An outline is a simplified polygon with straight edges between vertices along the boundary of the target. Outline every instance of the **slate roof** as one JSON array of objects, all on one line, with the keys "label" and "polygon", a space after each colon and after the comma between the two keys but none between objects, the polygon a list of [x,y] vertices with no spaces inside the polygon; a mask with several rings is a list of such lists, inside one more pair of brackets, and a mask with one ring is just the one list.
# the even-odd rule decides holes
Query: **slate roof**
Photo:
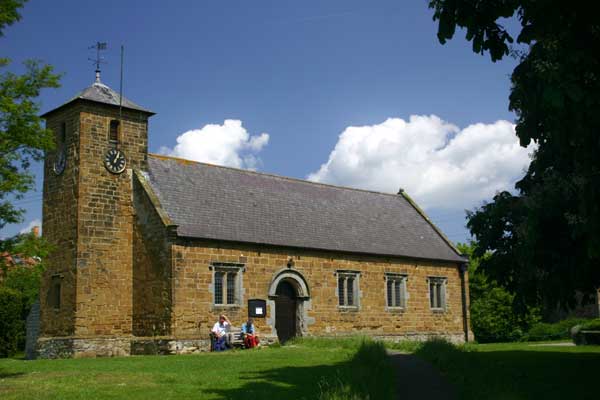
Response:
[{"label": "slate roof", "polygon": [[148,154],[148,173],[144,175],[162,208],[177,227],[177,234],[182,237],[213,239],[317,249],[461,262],[465,261],[408,197],[334,186],[243,170]]},{"label": "slate roof", "polygon": [[[62,105],[52,110],[45,113],[42,117],[75,101],[80,100],[85,100],[97,102],[114,106],[119,106],[119,94],[108,86],[98,81],[86,88]],[[144,112],[153,115],[153,112],[135,103],[123,96],[122,107]]]}]

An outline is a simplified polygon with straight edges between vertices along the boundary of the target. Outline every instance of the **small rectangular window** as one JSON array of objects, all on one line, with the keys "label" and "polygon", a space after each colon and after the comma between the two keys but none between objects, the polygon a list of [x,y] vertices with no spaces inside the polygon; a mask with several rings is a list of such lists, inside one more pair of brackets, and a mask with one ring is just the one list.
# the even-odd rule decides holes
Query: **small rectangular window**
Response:
[{"label": "small rectangular window", "polygon": [[429,277],[429,295],[430,305],[431,309],[437,310],[441,310],[445,309],[446,303],[446,292],[445,288],[447,279],[443,277]]},{"label": "small rectangular window", "polygon": [[241,272],[243,269],[243,264],[223,263],[214,263],[211,267],[214,271],[214,279],[213,283],[214,295],[214,305],[223,306],[241,305]]},{"label": "small rectangular window", "polygon": [[58,147],[61,147],[65,145],[66,141],[66,122],[62,122],[61,125],[60,134],[58,139],[59,143],[58,142]]},{"label": "small rectangular window", "polygon": [[50,287],[48,292],[47,303],[49,307],[56,309],[60,309],[61,305],[61,288],[62,280],[61,276],[52,276],[50,283]]},{"label": "small rectangular window", "polygon": [[119,129],[120,125],[118,120],[111,120],[110,122],[109,137],[109,141],[113,142],[115,143],[119,141]]},{"label": "small rectangular window", "polygon": [[388,308],[404,308],[406,305],[406,282],[407,276],[402,274],[392,273],[385,273],[386,287],[386,293],[387,297],[386,302]]},{"label": "small rectangular window", "polygon": [[338,305],[341,307],[359,307],[359,290],[358,279],[359,273],[352,271],[338,271],[337,274],[338,285],[337,289],[338,299]]}]

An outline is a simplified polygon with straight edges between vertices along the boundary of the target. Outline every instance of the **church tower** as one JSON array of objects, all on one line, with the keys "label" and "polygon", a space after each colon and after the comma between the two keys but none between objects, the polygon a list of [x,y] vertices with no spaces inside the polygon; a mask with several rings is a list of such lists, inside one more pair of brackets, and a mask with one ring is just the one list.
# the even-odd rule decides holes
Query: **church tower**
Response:
[{"label": "church tower", "polygon": [[47,260],[47,266],[40,294],[40,337],[38,341],[39,356],[46,357],[128,354],[132,330],[132,242],[133,238],[132,171],[147,169],[147,144],[148,120],[154,113],[124,98],[102,82],[98,71],[96,81],[63,105],[44,114],[46,124],[56,135],[56,149],[46,155],[44,170],[43,209],[43,236],[55,247]]}]

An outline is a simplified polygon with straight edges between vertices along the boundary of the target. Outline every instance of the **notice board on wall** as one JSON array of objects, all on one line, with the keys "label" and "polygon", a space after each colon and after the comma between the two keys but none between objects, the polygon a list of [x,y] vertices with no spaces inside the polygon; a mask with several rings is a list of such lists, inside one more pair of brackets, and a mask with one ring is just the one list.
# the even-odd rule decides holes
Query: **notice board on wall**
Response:
[{"label": "notice board on wall", "polygon": [[266,318],[266,300],[260,299],[248,299],[248,313],[249,317],[256,318]]}]

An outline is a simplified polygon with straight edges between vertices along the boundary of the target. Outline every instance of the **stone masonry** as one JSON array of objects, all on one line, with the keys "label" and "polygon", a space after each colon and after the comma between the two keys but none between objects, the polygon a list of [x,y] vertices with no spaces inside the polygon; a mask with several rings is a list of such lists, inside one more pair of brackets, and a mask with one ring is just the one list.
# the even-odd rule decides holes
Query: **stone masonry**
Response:
[{"label": "stone masonry", "polygon": [[[48,258],[40,296],[40,330],[36,355],[45,358],[70,357],[120,356],[134,354],[170,354],[191,353],[209,350],[209,330],[221,313],[227,314],[235,326],[240,326],[248,316],[248,299],[264,299],[267,305],[263,318],[255,318],[255,324],[264,343],[276,341],[276,290],[280,282],[289,282],[296,292],[296,334],[303,336],[331,336],[366,335],[387,340],[422,339],[440,335],[458,343],[471,335],[468,323],[468,279],[462,262],[324,250],[203,238],[182,237],[148,180],[148,118],[153,114],[141,108],[123,108],[121,115],[114,103],[80,97],[46,114],[47,127],[59,134],[65,125],[67,161],[65,171],[57,175],[52,168],[57,151],[47,153],[44,172],[43,235],[56,248]],[[215,265],[234,265],[239,268],[236,304],[215,305]],[[109,141],[110,122],[121,119],[118,148],[127,156],[127,168],[122,174],[111,174],[103,165],[105,153],[114,144]],[[358,307],[339,307],[337,271],[352,271],[357,275]],[[406,275],[405,307],[387,308],[385,274]],[[443,309],[431,310],[429,281],[431,277],[445,278],[445,301]],[[52,305],[51,294],[55,282],[60,282],[60,303]]]},{"label": "stone masonry", "polygon": [[[102,162],[106,151],[111,145],[108,139],[110,121],[119,119],[118,109],[107,105],[85,102],[75,102],[46,115],[47,126],[58,134],[62,124],[66,123],[66,137],[67,161],[65,171],[59,176],[52,171],[56,151],[47,155],[45,166],[43,217],[44,235],[55,248],[49,257],[41,291],[41,343],[48,343],[45,338],[52,337],[62,342],[90,338],[100,341],[104,338],[126,338],[129,343],[132,333],[132,272],[133,212],[131,200],[132,168],[117,176],[105,170]],[[147,155],[147,123],[148,113],[124,109],[122,115],[119,147],[126,153],[128,166],[140,170],[144,168]],[[46,299],[50,291],[50,283],[54,277],[61,280],[60,307],[51,307]]]}]

